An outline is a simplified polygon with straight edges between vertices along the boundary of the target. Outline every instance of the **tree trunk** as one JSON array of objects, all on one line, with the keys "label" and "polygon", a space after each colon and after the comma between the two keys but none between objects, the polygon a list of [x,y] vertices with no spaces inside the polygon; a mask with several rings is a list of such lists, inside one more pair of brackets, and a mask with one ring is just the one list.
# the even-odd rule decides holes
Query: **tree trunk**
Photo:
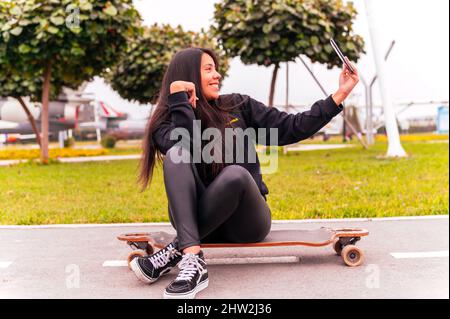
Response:
[{"label": "tree trunk", "polygon": [[42,94],[42,101],[41,124],[42,135],[41,146],[41,162],[44,164],[48,164],[49,154],[49,117],[49,102],[51,79],[51,61],[48,61],[45,68],[43,89]]},{"label": "tree trunk", "polygon": [[274,68],[273,73],[270,90],[269,102],[268,105],[269,107],[273,107],[274,98],[276,79],[277,79],[277,75],[279,68],[279,64],[275,64]]},{"label": "tree trunk", "polygon": [[41,147],[41,143],[40,134],[38,129],[36,125],[36,122],[34,118],[30,112],[26,104],[22,98],[23,97],[18,97],[17,99],[21,105],[25,112],[31,125],[34,132],[36,136],[36,140],[39,146]]}]

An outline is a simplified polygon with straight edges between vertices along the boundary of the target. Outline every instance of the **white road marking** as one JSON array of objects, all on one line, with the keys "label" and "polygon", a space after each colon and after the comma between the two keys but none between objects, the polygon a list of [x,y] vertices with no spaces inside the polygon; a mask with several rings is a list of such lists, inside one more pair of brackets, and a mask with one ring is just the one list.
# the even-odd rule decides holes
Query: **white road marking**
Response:
[{"label": "white road marking", "polygon": [[222,258],[206,259],[206,263],[209,265],[228,265],[249,264],[267,264],[292,263],[296,263],[300,262],[300,258],[296,256],[286,256],[284,257],[256,257],[234,258]]},{"label": "white road marking", "polygon": [[125,260],[108,260],[110,261],[105,261],[102,266],[105,267],[128,267],[127,261]]},{"label": "white road marking", "polygon": [[0,269],[5,269],[9,267],[12,263],[13,262],[7,261],[0,261]]},{"label": "white road marking", "polygon": [[417,252],[397,253],[391,253],[391,255],[395,258],[399,259],[418,258],[440,258],[449,257],[449,251],[447,250],[448,251],[444,251],[424,252]]},{"label": "white road marking", "polygon": [[[298,263],[300,260],[300,258],[296,256],[287,256],[283,257],[256,257],[234,258],[220,258],[206,259],[206,263],[209,265],[218,265],[255,264],[280,263]],[[127,260],[107,260],[101,265],[104,267],[128,267]]]},{"label": "white road marking", "polygon": [[[395,221],[404,221],[427,220],[442,220],[449,219],[449,215],[432,215],[430,216],[413,216],[397,217],[375,218],[353,218],[331,219],[316,219],[294,220],[273,220],[272,224],[297,224],[320,223],[337,223],[360,222],[372,222]],[[74,228],[96,228],[119,227],[131,227],[136,228],[136,227],[159,226],[163,227],[172,225],[168,222],[154,222],[152,223],[144,223],[100,224],[67,224],[33,225],[0,225],[0,229],[29,229]],[[166,231],[168,230],[161,229],[161,231]],[[160,231],[159,229],[154,231]]]}]

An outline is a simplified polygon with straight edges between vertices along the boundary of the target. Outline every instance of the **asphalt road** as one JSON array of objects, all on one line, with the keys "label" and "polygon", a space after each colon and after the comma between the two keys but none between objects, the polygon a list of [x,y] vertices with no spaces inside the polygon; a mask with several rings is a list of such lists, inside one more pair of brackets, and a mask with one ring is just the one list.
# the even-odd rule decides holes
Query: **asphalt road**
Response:
[{"label": "asphalt road", "polygon": [[[209,287],[197,295],[197,299],[212,298],[247,298],[251,299],[272,298],[449,298],[449,221],[448,216],[428,219],[324,222],[274,223],[272,229],[313,229],[323,227],[363,227],[369,229],[370,235],[357,243],[366,253],[365,263],[357,269],[345,266],[341,258],[333,253],[331,246],[318,248],[310,247],[218,249],[204,249],[210,275]],[[176,275],[177,269],[150,286],[141,283],[125,265],[125,259],[130,250],[124,243],[115,239],[118,234],[139,231],[174,231],[170,225],[122,225],[118,226],[108,226],[32,228],[10,228],[0,227],[0,298],[162,298],[163,290]]]}]

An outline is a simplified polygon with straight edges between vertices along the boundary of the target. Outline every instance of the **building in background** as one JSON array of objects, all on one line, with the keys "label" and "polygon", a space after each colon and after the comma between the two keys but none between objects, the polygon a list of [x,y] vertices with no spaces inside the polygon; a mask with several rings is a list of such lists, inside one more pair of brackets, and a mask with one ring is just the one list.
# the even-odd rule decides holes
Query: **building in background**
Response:
[{"label": "building in background", "polygon": [[[129,114],[117,111],[106,103],[91,96],[83,93],[83,86],[78,91],[67,89],[57,99],[50,102],[49,109],[49,141],[59,141],[61,146],[67,137],[73,137],[77,140],[95,140],[100,141],[105,134],[112,135],[119,139],[142,139],[148,119],[148,115],[142,118],[129,118]],[[6,99],[0,99],[0,143],[35,142],[36,136],[25,112],[19,102],[11,97]],[[37,128],[41,131],[41,103],[34,103],[25,98],[29,110],[36,122]]]},{"label": "building in background", "polygon": [[436,130],[438,134],[448,134],[449,132],[449,106],[440,106],[438,109],[438,114],[436,122],[437,122],[437,130]]},{"label": "building in background", "polygon": [[[86,99],[73,93],[73,91],[67,90],[55,100],[50,102],[49,107],[49,139],[54,140],[59,138],[59,132],[76,129],[79,121],[79,115],[92,100]],[[10,142],[30,140],[34,140],[36,137],[29,120],[25,112],[19,102],[15,99],[11,98],[0,99],[0,133],[3,141]],[[37,129],[41,132],[41,107],[40,103],[36,103],[30,102],[26,97],[24,99],[31,114],[36,122]]]}]

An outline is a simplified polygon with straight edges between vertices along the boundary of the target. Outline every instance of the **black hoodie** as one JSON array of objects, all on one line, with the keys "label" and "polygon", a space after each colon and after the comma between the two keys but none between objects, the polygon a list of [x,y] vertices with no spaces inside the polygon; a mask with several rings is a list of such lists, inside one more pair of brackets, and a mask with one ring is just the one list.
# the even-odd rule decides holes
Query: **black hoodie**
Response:
[{"label": "black hoodie", "polygon": [[[258,143],[266,145],[276,145],[280,146],[292,144],[308,138],[315,134],[333,118],[343,110],[342,104],[338,106],[330,96],[313,104],[310,110],[295,114],[289,114],[272,107],[268,107],[246,95],[237,94],[221,95],[218,99],[230,98],[239,107],[231,114],[232,118],[228,126],[245,129],[252,128],[258,133],[258,128],[266,128],[268,133],[270,128],[278,128],[278,141],[270,143],[270,134],[263,136],[258,136]],[[170,120],[165,121],[153,134],[153,140],[160,151],[164,154],[178,141],[170,139],[170,132],[177,127],[187,128],[192,137],[193,122],[196,118],[194,111],[190,103],[188,93],[183,91],[170,94],[168,98]],[[244,163],[232,162],[247,169],[254,179],[265,200],[269,190],[262,179],[260,164],[257,153],[255,163],[249,163],[247,151],[248,147],[244,147]],[[244,137],[245,145],[248,146],[248,139]],[[206,186],[211,182],[207,180],[203,180]],[[213,106],[216,101],[209,101]]]}]

